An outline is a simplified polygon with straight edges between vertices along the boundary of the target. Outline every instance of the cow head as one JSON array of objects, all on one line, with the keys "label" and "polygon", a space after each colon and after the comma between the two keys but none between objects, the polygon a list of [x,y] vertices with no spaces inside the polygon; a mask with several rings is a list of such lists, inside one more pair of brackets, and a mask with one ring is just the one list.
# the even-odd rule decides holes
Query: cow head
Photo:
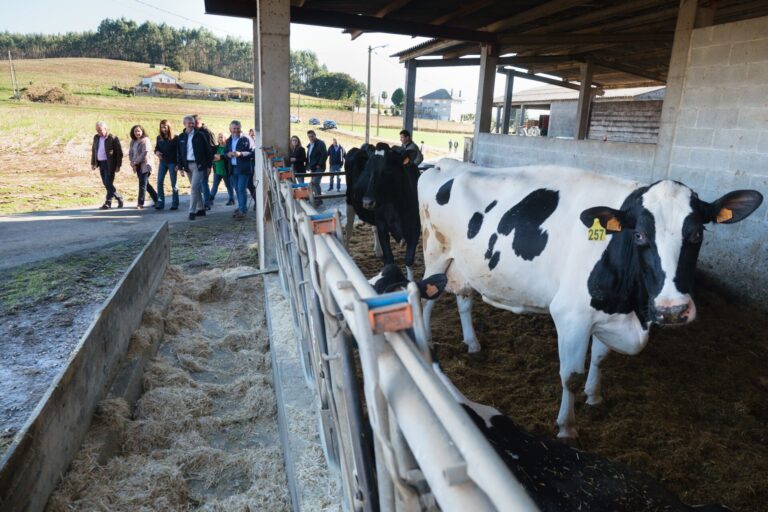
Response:
[{"label": "cow head", "polygon": [[379,143],[367,161],[364,173],[369,178],[362,201],[363,208],[374,211],[384,197],[392,197],[401,193],[399,189],[406,174],[403,170],[415,166],[416,153],[412,150],[406,151],[397,146],[393,148],[384,143]]},{"label": "cow head", "polygon": [[[389,264],[384,266],[380,273],[369,280],[369,282],[379,294],[387,293],[402,290],[406,288],[408,284],[408,280],[397,265]],[[438,298],[443,292],[447,284],[447,276],[442,273],[432,275],[422,280],[416,282],[421,298],[428,300],[433,300]]]},{"label": "cow head", "polygon": [[[608,277],[602,279],[627,280],[638,278],[642,297],[647,303],[637,305],[642,310],[647,311],[645,321],[662,325],[687,324],[695,319],[696,309],[691,296],[695,268],[703,237],[704,226],[709,223],[732,224],[749,216],[762,202],[763,196],[755,190],[740,190],[731,192],[711,203],[699,199],[696,193],[681,183],[667,180],[635,190],[625,201],[620,210],[599,206],[582,211],[580,219],[589,228],[596,218],[612,238],[601,261],[614,268],[620,267],[630,273],[622,278]],[[594,304],[595,292],[601,285],[593,271],[589,285]]]}]

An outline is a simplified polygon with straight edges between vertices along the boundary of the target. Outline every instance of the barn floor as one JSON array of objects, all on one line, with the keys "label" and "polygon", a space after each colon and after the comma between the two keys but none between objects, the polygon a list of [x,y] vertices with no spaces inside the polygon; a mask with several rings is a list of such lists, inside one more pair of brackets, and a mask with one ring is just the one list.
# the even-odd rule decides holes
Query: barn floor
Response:
[{"label": "barn floor", "polygon": [[[612,353],[604,364],[603,383],[605,403],[598,407],[587,406],[581,398],[576,411],[582,449],[618,460],[654,476],[688,503],[722,503],[738,511],[765,510],[768,492],[768,316],[763,312],[724,297],[711,287],[699,286],[697,301],[699,320],[687,327],[674,329],[654,329],[647,347],[639,356],[629,357]],[[495,406],[529,431],[555,438],[555,422],[561,394],[555,328],[548,315],[518,315],[491,307],[475,296],[473,315],[482,352],[470,356],[461,340],[461,331],[454,295],[445,295],[436,303],[432,319],[434,348],[443,368],[458,388],[472,400]],[[367,277],[377,274],[383,264],[373,256],[371,228],[357,224],[350,252]],[[417,252],[416,276],[420,278],[424,268],[421,250]],[[397,263],[403,265],[403,249],[395,250]]]}]

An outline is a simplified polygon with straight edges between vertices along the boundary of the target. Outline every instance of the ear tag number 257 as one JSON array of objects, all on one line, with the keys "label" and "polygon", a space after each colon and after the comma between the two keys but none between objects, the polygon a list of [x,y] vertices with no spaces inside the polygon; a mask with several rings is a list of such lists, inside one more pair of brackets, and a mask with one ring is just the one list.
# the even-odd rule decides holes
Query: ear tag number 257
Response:
[{"label": "ear tag number 257", "polygon": [[588,232],[588,241],[604,241],[606,237],[606,229],[601,226],[599,219],[595,218],[593,223]]}]

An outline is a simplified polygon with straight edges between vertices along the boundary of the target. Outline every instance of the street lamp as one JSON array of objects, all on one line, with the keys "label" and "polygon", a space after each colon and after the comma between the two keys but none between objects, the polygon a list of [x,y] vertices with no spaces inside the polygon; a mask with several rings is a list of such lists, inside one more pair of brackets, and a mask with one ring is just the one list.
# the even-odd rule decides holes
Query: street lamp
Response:
[{"label": "street lamp", "polygon": [[370,119],[371,97],[371,54],[373,50],[386,47],[389,44],[378,45],[380,46],[371,47],[369,44],[368,51],[368,58],[367,81],[366,106],[365,142],[370,144]]}]

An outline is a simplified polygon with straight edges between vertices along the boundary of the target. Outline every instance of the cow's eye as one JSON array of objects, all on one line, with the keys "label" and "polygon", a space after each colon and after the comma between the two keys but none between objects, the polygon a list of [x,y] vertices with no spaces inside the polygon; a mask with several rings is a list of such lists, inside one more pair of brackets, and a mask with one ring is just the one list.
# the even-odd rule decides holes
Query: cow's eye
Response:
[{"label": "cow's eye", "polygon": [[647,234],[642,232],[638,231],[634,233],[634,240],[635,244],[640,246],[647,245],[648,241]]},{"label": "cow's eye", "polygon": [[689,242],[693,244],[697,244],[701,243],[703,238],[703,234],[701,230],[698,230],[694,232],[689,236]]}]

